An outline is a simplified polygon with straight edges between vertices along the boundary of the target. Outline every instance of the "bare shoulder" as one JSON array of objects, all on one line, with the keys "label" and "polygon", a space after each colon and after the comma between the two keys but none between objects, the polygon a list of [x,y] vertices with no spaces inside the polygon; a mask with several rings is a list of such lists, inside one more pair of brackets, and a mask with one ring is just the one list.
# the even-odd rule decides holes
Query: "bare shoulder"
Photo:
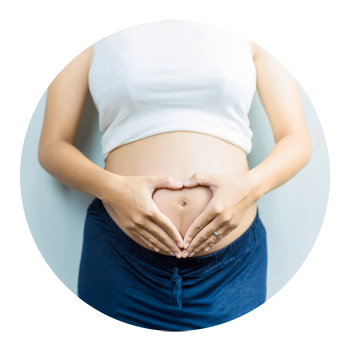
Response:
[{"label": "bare shoulder", "polygon": [[83,51],[78,55],[79,57],[80,55],[81,59],[85,59],[90,65],[93,56],[94,50],[94,45],[91,45]]},{"label": "bare shoulder", "polygon": [[268,53],[263,48],[254,42],[252,41],[250,41],[250,46],[252,54],[252,57],[255,62],[259,57],[265,53]]},{"label": "bare shoulder", "polygon": [[92,45],[90,46],[84,50],[73,59],[70,64],[75,65],[81,65],[90,67],[91,61],[93,56],[94,46],[95,45]]},{"label": "bare shoulder", "polygon": [[281,62],[275,57],[262,47],[257,44],[253,42],[251,42],[252,51],[253,55],[253,59],[259,74],[259,66],[261,71],[264,69],[269,69],[272,71],[274,70],[275,72],[279,71],[281,74],[286,75],[284,76],[289,75],[288,78],[291,79],[293,78]]},{"label": "bare shoulder", "polygon": [[93,55],[93,44],[80,53],[65,66],[54,79],[51,83],[48,89],[44,119],[40,144],[40,149],[45,149],[46,145],[56,140],[65,140],[73,144],[89,90],[88,79],[90,66]]},{"label": "bare shoulder", "polygon": [[297,133],[307,135],[307,129],[305,121],[301,97],[298,83],[295,78],[287,68],[276,58],[262,47],[257,44],[252,42],[252,47],[257,75],[256,88],[263,106],[270,121],[276,142],[283,137],[292,133]]}]

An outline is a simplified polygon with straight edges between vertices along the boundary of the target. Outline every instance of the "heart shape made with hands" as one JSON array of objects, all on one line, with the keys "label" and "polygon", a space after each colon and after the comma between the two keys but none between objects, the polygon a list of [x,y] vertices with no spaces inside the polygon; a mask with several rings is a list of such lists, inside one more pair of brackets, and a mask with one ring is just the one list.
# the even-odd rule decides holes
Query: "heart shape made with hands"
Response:
[{"label": "heart shape made with hands", "polygon": [[[236,230],[249,209],[256,200],[254,176],[251,176],[249,172],[244,172],[236,175],[228,174],[194,174],[191,178],[189,182],[185,182],[183,187],[179,188],[180,192],[173,189],[171,195],[169,190],[163,190],[162,195],[153,197],[154,201],[162,213],[170,219],[178,230],[183,239],[184,247],[190,256],[202,250],[206,251],[235,230],[238,238],[239,230]],[[180,205],[183,201],[187,205]],[[217,232],[218,236],[213,233]]]},{"label": "heart shape made with hands", "polygon": [[214,195],[211,190],[206,186],[199,185],[194,187],[184,187],[177,189],[158,188],[154,192],[152,198],[159,209],[175,226],[183,238],[191,225],[204,210]]}]

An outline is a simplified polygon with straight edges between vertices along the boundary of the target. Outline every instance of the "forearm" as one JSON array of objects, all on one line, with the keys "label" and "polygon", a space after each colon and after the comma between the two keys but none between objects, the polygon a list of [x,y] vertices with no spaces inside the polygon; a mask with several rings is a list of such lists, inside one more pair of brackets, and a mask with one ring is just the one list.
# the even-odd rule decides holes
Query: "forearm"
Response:
[{"label": "forearm", "polygon": [[275,145],[265,160],[248,172],[252,180],[255,197],[255,201],[259,200],[262,196],[285,183],[297,174],[307,163],[310,160],[312,152],[312,147],[311,142],[308,136],[301,136],[297,134],[291,134],[280,139]]},{"label": "forearm", "polygon": [[74,146],[67,142],[62,140],[58,140],[49,144],[43,148],[39,149],[38,157],[41,165],[45,170],[62,183],[72,188],[102,200],[108,202],[107,197],[111,190],[118,187],[118,183],[122,177],[107,171],[98,166],[92,162]]}]

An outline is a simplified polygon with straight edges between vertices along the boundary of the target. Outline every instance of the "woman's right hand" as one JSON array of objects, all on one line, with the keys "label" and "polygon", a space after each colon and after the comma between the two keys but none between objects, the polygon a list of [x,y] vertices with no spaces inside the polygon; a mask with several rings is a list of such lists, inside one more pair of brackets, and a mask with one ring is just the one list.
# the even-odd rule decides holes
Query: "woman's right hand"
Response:
[{"label": "woman's right hand", "polygon": [[168,217],[163,214],[155,203],[152,198],[153,193],[156,189],[163,188],[172,189],[174,190],[183,188],[183,183],[179,181],[175,181],[172,177],[166,176],[121,176],[117,175],[118,186],[111,185],[114,190],[109,191],[105,202],[111,206],[122,222],[125,228],[134,233],[148,246],[157,252],[160,250],[167,252],[171,255],[181,258],[181,249],[183,246],[183,240],[178,230]]}]

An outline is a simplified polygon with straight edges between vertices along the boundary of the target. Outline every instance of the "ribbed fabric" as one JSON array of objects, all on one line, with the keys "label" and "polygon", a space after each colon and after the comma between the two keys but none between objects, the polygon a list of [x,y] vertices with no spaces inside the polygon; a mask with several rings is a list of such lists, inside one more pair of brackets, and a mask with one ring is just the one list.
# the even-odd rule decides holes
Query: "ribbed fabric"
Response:
[{"label": "ribbed fabric", "polygon": [[256,70],[247,40],[232,32],[212,25],[186,21],[174,22],[153,22],[125,29],[104,38],[94,44],[94,52],[89,73],[89,85],[92,97],[99,113],[99,124],[102,135],[102,154],[104,161],[111,150],[125,144],[157,134],[174,131],[191,131],[215,136],[243,149],[247,155],[251,150],[252,131],[249,126],[248,114],[256,87]]},{"label": "ribbed fabric", "polygon": [[99,199],[95,199],[88,208],[85,225],[83,248],[79,274],[78,295],[85,302],[106,315],[129,324],[145,328],[170,331],[182,331],[210,327],[230,321],[251,311],[265,302],[266,293],[267,249],[265,229],[259,217],[259,210],[251,225],[239,238],[224,248],[208,255],[183,259],[156,253],[141,246],[126,235],[111,218]]}]

